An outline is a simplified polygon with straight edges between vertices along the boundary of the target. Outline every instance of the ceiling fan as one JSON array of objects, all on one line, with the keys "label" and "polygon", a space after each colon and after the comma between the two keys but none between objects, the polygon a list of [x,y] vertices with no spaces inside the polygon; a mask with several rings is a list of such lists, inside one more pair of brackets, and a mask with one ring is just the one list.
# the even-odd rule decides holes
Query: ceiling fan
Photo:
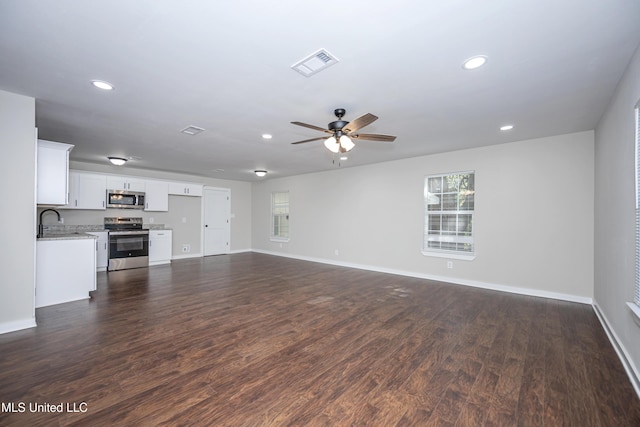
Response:
[{"label": "ceiling fan", "polygon": [[299,144],[319,140],[325,140],[324,146],[334,153],[342,153],[350,151],[355,145],[352,140],[357,139],[385,142],[393,142],[396,138],[395,136],[376,134],[371,134],[357,133],[358,130],[374,122],[378,117],[369,113],[361,116],[350,122],[341,119],[346,113],[345,109],[339,108],[334,110],[334,114],[339,119],[328,124],[328,129],[300,122],[291,122],[292,124],[318,130],[330,135],[329,137],[325,136],[294,142],[291,144]]}]

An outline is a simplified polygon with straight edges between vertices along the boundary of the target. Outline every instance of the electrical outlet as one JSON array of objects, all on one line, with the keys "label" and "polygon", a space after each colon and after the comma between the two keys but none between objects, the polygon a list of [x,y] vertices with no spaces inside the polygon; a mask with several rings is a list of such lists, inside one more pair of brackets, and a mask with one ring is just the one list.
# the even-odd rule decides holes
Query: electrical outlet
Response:
[{"label": "electrical outlet", "polygon": [[187,218],[186,217],[182,217],[182,223],[186,223],[187,222]]},{"label": "electrical outlet", "polygon": [[182,247],[182,252],[187,253],[191,252],[190,251],[190,244],[183,244]]},{"label": "electrical outlet", "polygon": [[149,223],[153,224],[155,221],[154,217],[150,217],[149,219]]},{"label": "electrical outlet", "polygon": [[336,249],[334,251],[335,256],[339,256],[339,251],[340,250]]},{"label": "electrical outlet", "polygon": [[447,261],[447,268],[449,269],[453,269],[453,262],[451,261]]},{"label": "electrical outlet", "polygon": [[64,224],[64,218],[62,217],[60,217],[59,223],[62,224]]}]

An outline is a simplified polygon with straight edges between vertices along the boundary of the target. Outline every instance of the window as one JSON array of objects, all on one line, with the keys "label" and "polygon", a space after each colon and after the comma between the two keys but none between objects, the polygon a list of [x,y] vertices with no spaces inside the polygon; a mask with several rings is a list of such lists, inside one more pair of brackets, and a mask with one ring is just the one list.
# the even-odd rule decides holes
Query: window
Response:
[{"label": "window", "polygon": [[424,198],[424,228],[423,251],[424,255],[449,256],[472,259],[474,255],[473,225],[475,186],[474,181],[475,173],[471,171],[429,176],[425,177]]},{"label": "window", "polygon": [[272,221],[271,238],[272,240],[287,241],[289,240],[289,192],[273,192],[271,199],[271,217]]}]

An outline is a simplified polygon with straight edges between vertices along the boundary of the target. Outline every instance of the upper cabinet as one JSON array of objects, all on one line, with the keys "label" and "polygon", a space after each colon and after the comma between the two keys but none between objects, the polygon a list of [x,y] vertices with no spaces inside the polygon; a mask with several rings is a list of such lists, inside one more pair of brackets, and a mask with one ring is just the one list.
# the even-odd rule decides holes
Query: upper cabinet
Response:
[{"label": "upper cabinet", "polygon": [[165,181],[157,181],[147,180],[145,183],[145,211],[168,211],[168,199],[169,183]]},{"label": "upper cabinet", "polygon": [[112,190],[123,190],[130,191],[145,192],[145,180],[128,177],[108,176],[107,179],[107,189]]},{"label": "upper cabinet", "polygon": [[203,185],[199,184],[189,183],[180,183],[170,182],[169,185],[169,194],[173,195],[194,196],[203,196]]},{"label": "upper cabinet", "polygon": [[195,183],[178,183],[162,180],[139,178],[73,170],[69,171],[69,195],[67,204],[64,208],[75,209],[106,210],[106,196],[107,190],[142,191],[145,195],[144,211],[152,211],[167,212],[169,208],[169,195],[177,195],[202,197],[204,185]]},{"label": "upper cabinet", "polygon": [[106,198],[107,180],[105,175],[80,172],[71,170],[70,175],[69,204],[65,207],[75,209],[79,209],[102,210],[106,209]]},{"label": "upper cabinet", "polygon": [[69,153],[73,149],[73,145],[66,144],[43,140],[38,140],[37,157],[37,204],[50,205],[66,205],[68,201],[69,171]]}]

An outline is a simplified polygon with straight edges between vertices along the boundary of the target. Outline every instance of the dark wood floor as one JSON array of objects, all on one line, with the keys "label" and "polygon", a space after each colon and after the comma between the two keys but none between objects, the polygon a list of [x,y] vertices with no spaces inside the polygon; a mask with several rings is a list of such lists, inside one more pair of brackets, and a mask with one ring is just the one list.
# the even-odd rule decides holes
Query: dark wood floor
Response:
[{"label": "dark wood floor", "polygon": [[[0,397],[4,410],[0,415],[0,426],[75,425],[83,426],[164,425],[252,426],[485,426],[640,426],[640,402],[590,306],[484,290],[251,253],[178,261],[166,266],[99,274],[98,290],[90,300],[37,309],[38,328],[0,335]],[[64,405],[64,413],[30,413],[30,404]],[[9,402],[19,411],[22,402],[25,412],[7,413]]]}]

